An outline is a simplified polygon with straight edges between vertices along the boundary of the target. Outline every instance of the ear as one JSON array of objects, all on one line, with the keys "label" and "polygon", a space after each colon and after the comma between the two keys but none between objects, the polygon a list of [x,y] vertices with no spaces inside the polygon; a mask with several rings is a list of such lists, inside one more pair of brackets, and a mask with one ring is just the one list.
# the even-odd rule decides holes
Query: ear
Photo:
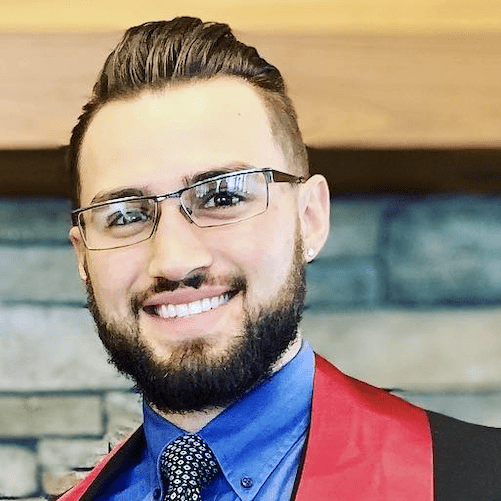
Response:
[{"label": "ear", "polygon": [[87,277],[87,274],[85,270],[86,248],[82,238],[80,230],[77,226],[73,226],[69,232],[69,238],[72,244],[76,254],[78,262],[78,266],[79,274],[82,280],[85,281]]},{"label": "ear", "polygon": [[325,177],[317,174],[308,179],[301,187],[299,203],[300,211],[299,217],[300,217],[306,261],[309,262],[319,253],[328,237],[329,229],[330,202],[329,189]]}]

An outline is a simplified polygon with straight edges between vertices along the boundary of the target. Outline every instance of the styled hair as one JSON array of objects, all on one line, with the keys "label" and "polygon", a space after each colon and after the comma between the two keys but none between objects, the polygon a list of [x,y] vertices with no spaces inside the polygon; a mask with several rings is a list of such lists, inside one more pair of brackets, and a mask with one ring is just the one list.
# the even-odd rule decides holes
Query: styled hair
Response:
[{"label": "styled hair", "polygon": [[117,46],[109,55],[94,86],[92,94],[72,132],[67,154],[67,161],[74,204],[78,204],[80,189],[78,170],[79,155],[84,135],[95,114],[106,104],[112,101],[132,98],[146,90],[160,90],[171,85],[198,79],[202,80],[220,76],[233,76],[241,78],[251,84],[263,100],[267,110],[272,133],[280,146],[293,172],[305,176],[308,172],[308,158],[298,125],[295,110],[287,94],[285,84],[279,70],[259,56],[255,48],[246,45],[236,39],[228,25],[214,22],[203,22],[199,19],[190,17],[179,17],[168,21],[150,22],[128,29]]}]

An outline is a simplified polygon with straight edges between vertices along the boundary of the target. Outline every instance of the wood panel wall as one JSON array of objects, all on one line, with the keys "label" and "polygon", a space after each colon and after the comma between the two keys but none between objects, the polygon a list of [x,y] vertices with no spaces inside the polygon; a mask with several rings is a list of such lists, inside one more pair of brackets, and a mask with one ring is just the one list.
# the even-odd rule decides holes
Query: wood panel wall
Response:
[{"label": "wood panel wall", "polygon": [[[498,147],[501,143],[501,34],[456,36],[450,35],[405,36],[401,35],[362,36],[350,35],[278,35],[243,33],[242,39],[256,46],[264,56],[281,69],[287,81],[298,112],[305,140],[312,147]],[[89,34],[4,34],[0,36],[0,148],[54,147],[65,144],[81,107],[87,99],[98,71],[107,54],[119,39],[119,33]]]},{"label": "wood panel wall", "polygon": [[[501,2],[490,0],[475,2],[464,0],[330,0],[253,2],[226,0],[176,2],[149,0],[140,3],[130,0],[85,1],[47,0],[26,0],[22,2],[0,2],[0,151],[50,150],[57,156],[57,148],[67,143],[70,132],[105,57],[117,41],[123,28],[147,20],[172,17],[183,13],[229,22],[245,42],[253,45],[283,72],[297,108],[306,143],[315,151],[332,151],[334,156],[320,170],[330,171],[336,158],[344,151],[398,150],[412,152],[433,150],[448,151],[480,151],[485,153],[467,156],[473,172],[485,171],[485,154],[494,159],[501,143]],[[423,176],[432,179],[431,186],[444,186],[443,169],[431,167],[423,165]],[[384,166],[377,170],[364,169],[364,175],[372,176],[372,186],[387,184]],[[40,183],[28,161],[19,166],[27,183]],[[17,185],[11,167],[0,162],[1,176],[8,185]],[[479,175],[464,175],[465,169],[457,167],[459,179],[480,179]],[[403,165],[391,172],[408,172],[409,168]],[[496,159],[488,171],[500,169]],[[475,192],[480,184],[472,182],[469,187]],[[45,180],[60,176],[54,170]],[[348,178],[361,178],[355,170]],[[409,173],[407,185],[417,176]]]}]

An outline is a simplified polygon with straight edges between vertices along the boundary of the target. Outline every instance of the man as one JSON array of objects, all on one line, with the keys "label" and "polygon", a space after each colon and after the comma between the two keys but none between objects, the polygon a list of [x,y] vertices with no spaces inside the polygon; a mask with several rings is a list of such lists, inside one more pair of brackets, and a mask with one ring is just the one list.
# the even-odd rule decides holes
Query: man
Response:
[{"label": "man", "polygon": [[71,138],[68,157],[78,206],[70,236],[78,257],[80,274],[87,287],[89,304],[101,338],[116,368],[133,379],[144,398],[144,425],[97,466],[90,476],[61,499],[66,500],[155,500],[159,499],[222,500],[377,500],[488,499],[501,494],[500,437],[497,431],[458,422],[417,408],[385,392],[347,377],[313,353],[298,331],[305,291],[304,267],[320,250],[328,234],[329,196],[325,179],[317,175],[309,177],[307,157],[291,103],[278,70],[259,57],[255,50],[237,41],[227,26],[191,18],[178,18],[131,28],[107,60]]}]

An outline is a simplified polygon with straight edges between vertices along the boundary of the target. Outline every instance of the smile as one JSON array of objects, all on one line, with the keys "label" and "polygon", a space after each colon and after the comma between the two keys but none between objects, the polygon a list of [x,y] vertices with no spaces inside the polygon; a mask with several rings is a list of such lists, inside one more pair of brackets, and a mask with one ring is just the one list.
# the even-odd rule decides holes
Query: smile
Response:
[{"label": "smile", "polygon": [[211,310],[215,309],[227,303],[231,297],[229,291],[220,295],[187,303],[177,304],[166,304],[158,305],[153,307],[153,314],[162,318],[181,318],[202,313]]}]

